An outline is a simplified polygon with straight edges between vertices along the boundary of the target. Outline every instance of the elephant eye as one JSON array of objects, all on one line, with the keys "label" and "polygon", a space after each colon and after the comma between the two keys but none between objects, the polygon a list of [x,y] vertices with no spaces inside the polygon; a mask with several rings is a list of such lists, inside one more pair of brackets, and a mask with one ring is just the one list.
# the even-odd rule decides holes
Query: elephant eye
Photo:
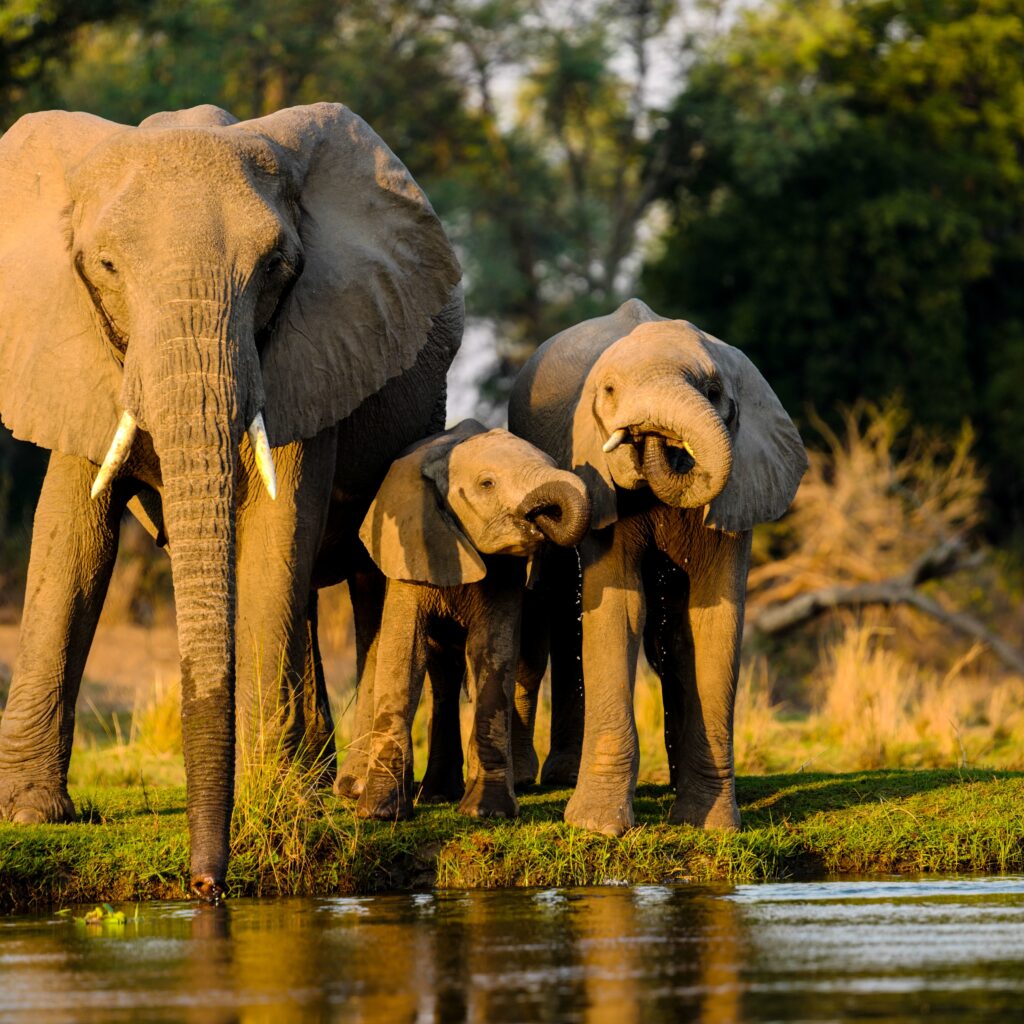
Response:
[{"label": "elephant eye", "polygon": [[708,384],[706,391],[706,396],[710,402],[715,403],[721,399],[722,395],[722,387],[718,382],[713,381]]},{"label": "elephant eye", "polygon": [[108,273],[113,275],[117,273],[117,269],[113,261],[105,257],[99,260],[101,267]]},{"label": "elephant eye", "polygon": [[481,478],[478,482],[479,487],[482,489],[489,489],[494,487],[494,480],[489,477],[484,477],[486,478]]},{"label": "elephant eye", "polygon": [[615,394],[615,388],[613,384],[605,384],[603,388],[605,394],[611,396]]}]

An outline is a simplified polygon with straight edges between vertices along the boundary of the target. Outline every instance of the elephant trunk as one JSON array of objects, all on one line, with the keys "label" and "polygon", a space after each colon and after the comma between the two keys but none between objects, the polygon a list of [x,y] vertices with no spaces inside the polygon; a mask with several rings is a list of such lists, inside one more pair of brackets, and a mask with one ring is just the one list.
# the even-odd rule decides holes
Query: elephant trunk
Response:
[{"label": "elephant trunk", "polygon": [[262,394],[251,395],[249,363],[256,359],[254,343],[235,327],[230,312],[213,303],[193,302],[162,317],[158,335],[156,365],[141,372],[148,425],[161,466],[165,525],[171,551],[181,665],[183,743],[187,782],[187,812],[190,830],[192,891],[208,900],[217,900],[225,884],[233,804],[236,570],[235,565],[235,514],[238,449],[253,400],[262,401]]},{"label": "elephant trunk", "polygon": [[536,525],[547,539],[560,546],[573,547],[580,543],[590,526],[590,502],[582,481],[573,473],[558,473],[557,479],[549,480],[531,491],[521,505],[521,514]]},{"label": "elephant trunk", "polygon": [[729,430],[711,403],[694,387],[674,381],[664,387],[672,389],[659,403],[660,388],[652,388],[654,401],[648,401],[645,411],[634,420],[643,438],[643,473],[648,485],[661,502],[677,508],[699,508],[713,501],[725,487],[732,468],[732,442]]}]

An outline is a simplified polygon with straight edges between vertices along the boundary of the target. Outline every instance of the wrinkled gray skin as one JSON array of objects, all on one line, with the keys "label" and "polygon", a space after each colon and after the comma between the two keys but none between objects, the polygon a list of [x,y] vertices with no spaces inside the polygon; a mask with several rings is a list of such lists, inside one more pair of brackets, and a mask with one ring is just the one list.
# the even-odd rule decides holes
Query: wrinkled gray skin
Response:
[{"label": "wrinkled gray skin", "polygon": [[[669,818],[703,827],[739,827],[733,767],[733,711],[752,527],[786,511],[807,464],[800,437],[768,385],[743,354],[683,321],[667,321],[633,298],[610,315],[578,324],[547,341],[526,365],[512,389],[509,428],[553,456],[561,467],[574,469],[587,483],[593,506],[592,529],[579,548],[579,563],[557,551],[542,572],[549,589],[524,616],[523,660],[517,686],[513,738],[517,784],[532,782],[537,772],[531,732],[550,634],[553,702],[552,748],[542,776],[544,783],[577,784],[564,816],[568,823],[616,836],[633,826],[633,801],[639,760],[632,700],[640,642],[661,679],[665,711],[665,739],[676,796]],[[581,587],[582,627],[576,623],[577,588]]]},{"label": "wrinkled gray skin", "polygon": [[[551,458],[504,430],[487,430],[473,420],[466,422],[419,445],[393,465],[360,531],[367,548],[388,579],[372,698],[372,729],[367,738],[368,768],[356,811],[362,817],[397,819],[411,816],[413,797],[411,724],[427,671],[436,696],[430,761],[422,799],[460,798],[459,811],[472,816],[512,818],[519,811],[514,793],[510,740],[511,714],[527,561],[548,541],[573,547],[589,528],[589,499],[577,475],[556,468]],[[463,668],[474,705],[474,722],[469,739],[467,781],[463,792],[457,707]],[[451,724],[443,709],[454,707],[456,718]],[[457,761],[450,755],[454,737]]]},{"label": "wrinkled gray skin", "polygon": [[[445,373],[462,336],[458,265],[429,203],[372,129],[339,104],[318,104],[243,123],[212,107],[161,115],[131,129],[87,115],[52,112],[22,118],[0,144],[0,410],[14,433],[53,450],[36,513],[20,645],[0,734],[0,815],[17,822],[64,821],[75,813],[66,786],[78,687],[116,555],[119,521],[127,504],[166,540],[171,553],[182,664],[182,712],[193,891],[214,900],[224,886],[233,795],[235,679],[244,720],[253,716],[259,688],[276,708],[268,728],[288,749],[330,753],[332,728],[316,641],[315,587],[350,578],[362,655],[367,655],[379,618],[383,584],[355,538],[359,524],[394,454],[443,423]],[[95,501],[89,489],[124,410],[140,424],[127,463]],[[279,495],[272,501],[255,468],[245,428],[262,409],[273,448]]]}]

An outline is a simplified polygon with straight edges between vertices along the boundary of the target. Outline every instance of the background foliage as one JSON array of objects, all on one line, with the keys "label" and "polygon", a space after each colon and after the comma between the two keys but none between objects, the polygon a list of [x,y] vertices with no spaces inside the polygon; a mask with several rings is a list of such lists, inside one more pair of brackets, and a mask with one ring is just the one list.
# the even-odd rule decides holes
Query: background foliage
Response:
[{"label": "background foliage", "polygon": [[[748,351],[804,428],[811,409],[835,428],[842,403],[899,395],[912,421],[950,440],[971,420],[979,463],[990,481],[985,517],[992,536],[1007,542],[1024,523],[1024,288],[1024,31],[1019,0],[772,0],[740,6],[721,0],[9,0],[0,9],[0,127],[29,110],[65,106],[132,124],[155,110],[213,101],[246,118],[294,103],[340,98],[371,122],[423,183],[460,247],[467,273],[469,313],[491,326],[502,356],[491,389],[497,392],[529,351],[551,333],[639,292],[664,314],[685,316]],[[35,499],[41,462],[6,440],[0,446],[8,537],[15,537]]]}]

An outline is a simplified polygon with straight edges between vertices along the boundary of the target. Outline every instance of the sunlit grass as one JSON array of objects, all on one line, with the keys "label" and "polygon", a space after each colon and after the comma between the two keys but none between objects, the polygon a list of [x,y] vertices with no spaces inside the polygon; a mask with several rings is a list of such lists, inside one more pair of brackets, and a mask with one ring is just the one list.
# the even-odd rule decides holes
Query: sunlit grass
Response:
[{"label": "sunlit grass", "polygon": [[[352,806],[321,791],[295,806],[293,792],[281,798],[280,808],[294,807],[292,815],[268,808],[266,792],[282,784],[280,775],[267,775],[262,797],[247,797],[253,825],[236,822],[228,881],[229,895],[346,894],[426,887],[567,886],[821,877],[828,874],[1024,871],[1024,774],[949,770],[864,772],[836,776],[816,772],[739,778],[738,793],[744,824],[742,832],[711,832],[666,823],[673,795],[667,787],[644,785],[637,791],[637,827],[618,840],[574,829],[560,820],[569,792],[534,792],[523,797],[520,822],[484,822],[459,816],[452,805],[420,807],[411,821],[392,824],[356,820]],[[82,823],[61,826],[0,826],[0,909],[184,897],[188,886],[188,847],[183,788],[117,788],[93,790],[86,804],[74,788],[71,794],[87,812]]]}]

